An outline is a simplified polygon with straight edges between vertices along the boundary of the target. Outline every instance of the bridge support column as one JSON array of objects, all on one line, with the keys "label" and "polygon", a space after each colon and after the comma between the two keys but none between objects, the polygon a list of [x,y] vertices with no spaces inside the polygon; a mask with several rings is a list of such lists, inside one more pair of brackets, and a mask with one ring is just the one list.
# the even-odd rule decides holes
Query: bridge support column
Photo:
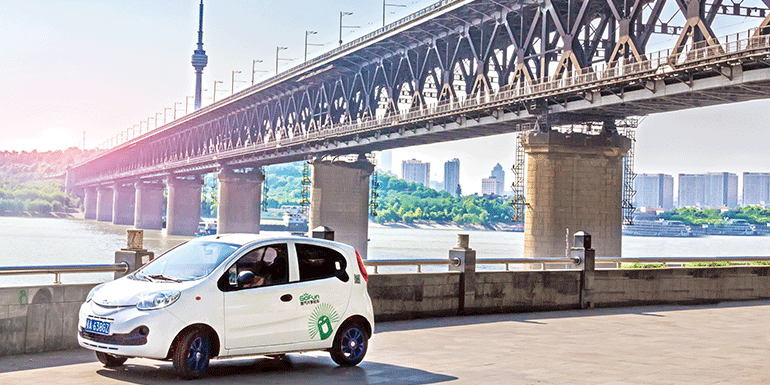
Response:
[{"label": "bridge support column", "polygon": [[261,193],[264,176],[260,170],[253,170],[237,174],[231,167],[223,167],[217,176],[219,182],[217,220],[217,233],[259,233],[260,229],[261,209]]},{"label": "bridge support column", "polygon": [[97,210],[97,189],[94,187],[88,187],[84,189],[84,198],[83,202],[84,206],[84,218],[93,220],[97,218],[96,214]]},{"label": "bridge support column", "polygon": [[362,258],[367,259],[368,235],[368,225],[370,176],[375,167],[363,157],[355,162],[335,162],[315,160],[312,165],[311,200],[309,223],[309,228],[313,229],[319,226],[325,226],[335,230],[335,240],[353,246],[360,254]]},{"label": "bridge support column", "polygon": [[198,175],[191,179],[179,179],[172,175],[167,178],[168,194],[167,223],[167,235],[181,235],[190,236],[195,235],[200,221],[201,190],[202,180]]},{"label": "bridge support column", "polygon": [[96,200],[96,217],[97,221],[103,221],[110,222],[112,221],[113,209],[112,210],[113,202],[113,189],[109,187],[98,187],[96,190],[97,195]]},{"label": "bridge support column", "polygon": [[135,229],[162,230],[162,220],[164,205],[163,198],[163,194],[165,186],[159,182],[151,182],[149,183],[140,181],[135,183],[135,198],[134,225]]},{"label": "bridge support column", "polygon": [[566,228],[571,232],[583,230],[593,235],[593,243],[597,257],[619,257],[621,252],[623,157],[631,147],[631,140],[621,135],[604,135],[566,134],[555,131],[541,132],[525,133],[522,143],[527,154],[526,186],[526,200],[528,204],[525,221],[524,257],[564,257],[566,252]]},{"label": "bridge support column", "polygon": [[135,189],[133,184],[128,184],[116,183],[113,187],[112,223],[118,225],[133,225],[134,221]]}]

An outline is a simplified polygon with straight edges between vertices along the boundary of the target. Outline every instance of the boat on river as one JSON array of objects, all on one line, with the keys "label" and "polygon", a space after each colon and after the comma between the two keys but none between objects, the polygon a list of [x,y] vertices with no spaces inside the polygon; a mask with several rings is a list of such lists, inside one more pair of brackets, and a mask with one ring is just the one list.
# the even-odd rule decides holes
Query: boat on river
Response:
[{"label": "boat on river", "polygon": [[623,235],[634,236],[661,237],[690,237],[697,236],[692,232],[691,228],[680,221],[674,220],[635,220],[633,225],[623,225],[622,232]]}]

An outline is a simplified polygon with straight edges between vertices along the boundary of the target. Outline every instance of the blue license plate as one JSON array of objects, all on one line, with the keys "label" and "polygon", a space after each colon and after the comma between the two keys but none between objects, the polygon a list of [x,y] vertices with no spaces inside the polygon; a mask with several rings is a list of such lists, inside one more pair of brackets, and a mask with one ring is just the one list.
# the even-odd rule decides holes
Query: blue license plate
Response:
[{"label": "blue license plate", "polygon": [[109,322],[88,318],[87,317],[84,330],[88,332],[104,335],[109,335],[111,323]]}]

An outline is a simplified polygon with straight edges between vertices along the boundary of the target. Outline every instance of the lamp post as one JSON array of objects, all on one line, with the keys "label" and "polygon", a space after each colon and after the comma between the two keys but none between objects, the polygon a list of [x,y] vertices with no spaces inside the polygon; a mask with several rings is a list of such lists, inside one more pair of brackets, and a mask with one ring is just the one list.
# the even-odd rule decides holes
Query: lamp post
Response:
[{"label": "lamp post", "polygon": [[173,119],[176,120],[177,116],[177,106],[178,104],[182,104],[182,102],[176,102],[175,101],[173,109],[174,107]]},{"label": "lamp post", "polygon": [[155,119],[152,117],[148,117],[147,122],[147,132],[151,131],[150,130],[150,119]]},{"label": "lamp post", "polygon": [[231,95],[234,94],[234,83],[236,82],[234,77],[236,73],[237,74],[239,74],[242,72],[233,70],[232,72],[231,70]]},{"label": "lamp post", "polygon": [[[157,130],[158,126],[158,115],[164,114],[164,113],[156,112],[155,115],[155,127]],[[164,125],[165,123],[165,117],[164,119]],[[165,112],[165,110],[163,111]]]},{"label": "lamp post", "polygon": [[400,4],[392,4],[385,2],[388,0],[383,0],[383,28],[386,24],[386,7],[406,7],[406,5]]},{"label": "lamp post", "polygon": [[224,82],[222,81],[216,81],[215,79],[213,89],[213,104],[216,100],[217,84],[221,84]]},{"label": "lamp post", "polygon": [[[145,121],[140,121],[139,128],[140,133],[141,133],[142,125],[144,122]],[[147,130],[144,132],[149,132],[149,126],[148,124]]]},{"label": "lamp post", "polygon": [[258,72],[269,72],[266,70],[258,70],[256,69],[256,65],[257,63],[261,63],[264,61],[262,60],[253,59],[252,68],[251,80],[251,84],[254,85],[255,83],[255,73]]},{"label": "lamp post", "polygon": [[292,61],[293,59],[284,58],[280,58],[278,53],[282,50],[286,50],[289,48],[287,47],[277,46],[276,49],[276,56],[275,71],[276,75],[278,74],[279,62],[279,60]]},{"label": "lamp post", "polygon": [[349,28],[351,29],[360,28],[360,26],[347,26],[343,25],[343,18],[344,16],[348,16],[354,14],[351,12],[341,11],[340,14],[340,21],[339,26],[340,24],[339,33],[339,44],[342,45],[343,39],[342,41],[342,36],[343,28]]},{"label": "lamp post", "polygon": [[165,107],[164,110],[163,114],[164,116],[164,126],[167,122],[167,115],[166,111],[173,108],[169,107]]},{"label": "lamp post", "polygon": [[315,31],[305,31],[305,36],[304,55],[304,59],[305,63],[307,60],[308,50],[308,46],[323,46],[323,44],[318,44],[308,43],[308,36],[317,34],[317,32]]},{"label": "lamp post", "polygon": [[138,126],[140,126],[137,131],[137,124],[134,124],[133,127],[133,129],[139,133],[140,136],[141,134],[141,125]]}]

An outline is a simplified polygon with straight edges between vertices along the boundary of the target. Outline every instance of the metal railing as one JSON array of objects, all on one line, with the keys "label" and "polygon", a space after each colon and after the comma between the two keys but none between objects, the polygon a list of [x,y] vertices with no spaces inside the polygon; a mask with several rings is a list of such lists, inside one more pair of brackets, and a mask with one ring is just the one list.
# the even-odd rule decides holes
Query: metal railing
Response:
[{"label": "metal railing", "polygon": [[[708,263],[728,262],[737,263],[745,263],[765,261],[770,261],[770,256],[694,256],[692,257],[632,257],[614,258],[604,257],[595,259],[595,263],[637,263],[650,264],[661,263],[665,264]],[[522,257],[518,258],[476,258],[476,265],[504,265],[506,271],[510,271],[511,265],[524,265],[543,264],[543,269],[546,269],[546,264],[556,264],[573,265],[577,268],[581,263],[580,258],[564,257],[555,257],[527,258]],[[398,259],[364,260],[365,266],[374,268],[372,274],[379,274],[379,267],[386,266],[393,267],[416,266],[418,274],[422,272],[422,266],[461,266],[461,261],[457,258],[452,259]]]},{"label": "metal railing", "polygon": [[60,274],[69,273],[107,273],[111,272],[126,273],[130,270],[129,264],[124,262],[113,264],[94,264],[72,265],[58,265],[36,266],[7,266],[9,267],[0,266],[0,276],[15,275],[55,274],[54,284],[61,284]]}]

